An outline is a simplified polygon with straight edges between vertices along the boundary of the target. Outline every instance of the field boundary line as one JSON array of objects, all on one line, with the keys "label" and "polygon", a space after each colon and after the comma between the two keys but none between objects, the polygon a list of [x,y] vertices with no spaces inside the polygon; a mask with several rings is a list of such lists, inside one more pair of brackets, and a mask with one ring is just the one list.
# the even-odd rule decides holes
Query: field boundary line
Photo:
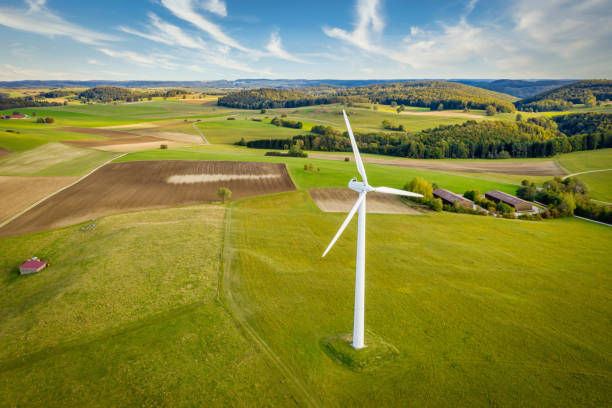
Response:
[{"label": "field boundary line", "polygon": [[260,336],[241,313],[239,307],[233,298],[230,285],[232,257],[234,251],[230,245],[230,240],[232,217],[232,209],[233,201],[227,207],[224,223],[224,235],[222,247],[222,260],[218,283],[218,299],[223,307],[234,321],[237,326],[243,333],[248,340],[251,340],[267,359],[288,381],[301,396],[308,406],[315,407],[320,406],[316,399],[309,392],[301,381]]},{"label": "field boundary line", "polygon": [[562,180],[564,180],[567,178],[582,174],[592,173],[599,172],[612,171],[612,168],[607,168],[609,169],[600,169],[596,170],[584,171],[566,175],[567,176],[562,177]]},{"label": "field boundary line", "polygon": [[23,214],[41,203],[67,189],[73,186],[87,177],[102,167],[115,160],[124,156],[129,153],[123,153],[106,161],[89,172],[68,185],[67,185],[52,193],[44,197],[22,210],[1,223],[0,224],[0,228],[2,228]]},{"label": "field boundary line", "polygon": [[196,125],[196,122],[193,122],[192,124],[197,133],[199,134],[203,141],[202,145],[203,144],[206,145],[210,145],[210,143],[206,138],[204,135]]}]

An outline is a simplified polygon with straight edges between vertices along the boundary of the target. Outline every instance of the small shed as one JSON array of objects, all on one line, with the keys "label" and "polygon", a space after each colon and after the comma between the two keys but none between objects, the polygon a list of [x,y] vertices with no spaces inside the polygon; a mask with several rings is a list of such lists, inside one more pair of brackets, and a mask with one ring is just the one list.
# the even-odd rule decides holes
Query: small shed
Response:
[{"label": "small shed", "polygon": [[530,202],[526,201],[512,195],[496,190],[492,190],[485,193],[485,197],[490,200],[496,202],[502,202],[514,208],[516,212],[531,211],[533,206]]},{"label": "small shed", "polygon": [[10,119],[24,119],[28,118],[28,115],[22,114],[13,114],[5,116],[5,118]]},{"label": "small shed", "polygon": [[25,262],[19,267],[20,273],[21,275],[26,274],[36,273],[43,269],[48,265],[45,261],[37,260],[29,260]]},{"label": "small shed", "polygon": [[464,197],[463,196],[447,190],[438,188],[433,191],[434,197],[440,198],[444,204],[450,205],[454,205],[456,202],[458,206],[470,209],[474,209],[474,202]]}]

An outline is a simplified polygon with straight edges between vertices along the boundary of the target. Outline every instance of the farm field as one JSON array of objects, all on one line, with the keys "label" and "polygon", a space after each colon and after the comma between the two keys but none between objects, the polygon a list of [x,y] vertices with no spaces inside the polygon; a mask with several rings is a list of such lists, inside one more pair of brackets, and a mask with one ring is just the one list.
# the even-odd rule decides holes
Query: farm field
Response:
[{"label": "farm field", "polygon": [[[321,211],[326,212],[335,212],[348,213],[358,198],[358,193],[348,189],[342,188],[314,188],[309,190],[310,196]],[[420,214],[420,212],[404,203],[399,197],[373,192],[368,195],[366,209],[367,213],[400,214]]]},{"label": "farm field", "polygon": [[0,229],[0,236],[10,236],[42,231],[78,223],[115,213],[156,208],[170,207],[218,201],[217,190],[221,187],[228,187],[232,192],[232,196],[237,199],[259,194],[268,194],[291,190],[295,188],[283,164],[200,161],[147,161],[145,162],[129,162],[108,164],[76,184],[29,210]]},{"label": "farm field", "polygon": [[[596,170],[612,169],[612,149],[599,149],[601,150],[576,152],[559,156],[558,161],[563,167],[572,173],[586,172]],[[586,182],[590,189],[590,195],[596,199],[608,202],[612,202],[612,171],[597,172],[580,174],[577,177]]]},{"label": "farm field", "polygon": [[[538,176],[549,175],[551,176],[563,174],[563,170],[553,161],[516,161],[512,160],[480,161],[458,161],[426,160],[395,158],[384,158],[366,156],[362,157],[365,163],[381,164],[392,166],[449,172],[480,173],[492,173],[518,175],[531,175]],[[347,154],[327,154],[311,153],[309,157],[322,159],[339,160],[344,160]]]},{"label": "farm field", "polygon": [[[611,366],[607,353],[612,345],[608,322],[611,267],[607,255],[612,237],[608,227],[567,219],[541,223],[500,220],[487,217],[429,213],[418,215],[368,215],[366,327],[400,350],[397,359],[366,373],[355,372],[329,358],[320,345],[327,337],[352,331],[356,222],[352,223],[326,259],[320,257],[345,215],[322,213],[303,191],[239,201],[232,209],[231,250],[232,258],[230,291],[239,311],[244,311],[247,322],[289,366],[318,400],[328,406],[514,406],[518,405],[551,406],[560,401],[576,406],[602,406],[609,402]],[[300,248],[290,250],[296,242]]]},{"label": "farm field", "polygon": [[[428,211],[391,196],[369,194],[366,335],[380,337],[400,352],[393,360],[364,372],[353,371],[330,358],[321,345],[328,337],[351,332],[353,304],[355,221],[325,259],[319,259],[356,197],[345,185],[357,172],[351,153],[310,152],[309,158],[265,156],[266,151],[234,145],[235,141],[287,137],[307,132],[250,120],[281,116],[311,124],[331,124],[342,130],[341,105],[248,111],[189,101],[158,101],[126,105],[70,105],[53,109],[57,124],[0,121],[0,148],[14,151],[0,158],[0,194],[7,198],[0,217],[22,211],[35,196],[44,196],[108,161],[114,161],[0,228],[1,307],[0,334],[6,347],[0,352],[0,388],[11,405],[38,406],[86,405],[88,401],[103,401],[113,405],[254,406],[264,401],[271,406],[450,406],[480,406],[555,405],[558,400],[579,406],[606,406],[609,401],[612,368],[606,351],[612,348],[608,318],[611,268],[608,254],[612,236],[608,227],[573,219],[532,222]],[[416,160],[364,154],[370,184],[401,188],[416,176],[454,192],[499,190],[514,194],[524,178],[540,183],[560,174],[609,167],[611,148],[542,159],[477,160]],[[380,131],[382,119],[409,124],[415,129],[465,121],[469,118],[397,114],[354,107],[351,116],[363,130]],[[18,276],[16,266],[32,255],[51,260],[51,267],[38,275]],[[218,205],[217,188],[226,186],[233,192],[231,204]],[[603,197],[610,184],[588,181],[594,196]],[[143,150],[126,153],[131,137]],[[117,152],[99,150],[122,143]],[[205,146],[194,125],[212,144]],[[607,177],[608,173],[589,173],[586,177]]]},{"label": "farm field", "polygon": [[[148,211],[104,217],[95,222],[42,233],[0,240],[0,288],[0,336],[3,347],[0,353],[0,383],[3,405],[59,407],[68,405],[85,406],[113,405],[118,406],[204,406],[208,405],[251,406],[254,401],[265,401],[278,406],[297,406],[290,390],[235,325],[230,315],[217,300],[218,279],[223,231],[224,207],[212,205]],[[51,260],[51,266],[42,275],[19,277],[15,269],[25,253],[36,254]]]},{"label": "farm field", "polygon": [[8,176],[0,176],[0,196],[2,199],[0,202],[0,224],[13,215],[33,204],[50,194],[68,185],[76,180],[76,177],[30,177]]}]

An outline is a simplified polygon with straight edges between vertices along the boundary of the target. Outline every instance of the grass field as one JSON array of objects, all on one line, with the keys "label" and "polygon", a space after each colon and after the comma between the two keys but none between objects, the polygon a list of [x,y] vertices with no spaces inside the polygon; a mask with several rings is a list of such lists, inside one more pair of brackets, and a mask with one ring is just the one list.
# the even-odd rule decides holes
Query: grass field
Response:
[{"label": "grass field", "polygon": [[[265,151],[232,145],[240,139],[289,137],[306,132],[249,120],[286,114],[289,119],[344,128],[339,105],[269,110],[265,113],[169,100],[120,105],[77,105],[19,110],[57,118],[53,126],[24,121],[0,121],[0,147],[14,151],[0,159],[0,176],[79,176],[119,154],[79,148],[56,142],[101,137],[59,130],[59,126],[128,126],[139,132],[174,132],[195,135],[192,120],[212,144],[132,152],[114,162],[165,160],[218,160],[285,163],[298,191],[237,200],[228,205],[203,205],[111,215],[64,228],[0,240],[0,405],[15,406],[432,406],[596,406],[612,406],[611,314],[612,268],[609,252],[612,236],[611,228],[575,219],[533,222],[429,211],[419,215],[368,214],[366,317],[366,339],[388,342],[399,353],[383,364],[360,373],[332,360],[321,346],[328,338],[349,333],[352,327],[356,225],[354,221],[325,260],[320,257],[345,215],[321,212],[305,190],[318,187],[344,187],[357,173],[354,162],[316,158],[265,157]],[[552,177],[489,173],[462,173],[366,164],[370,184],[400,188],[417,175],[454,192],[499,190],[514,194],[521,179],[541,182]],[[464,122],[467,118],[406,115],[351,106],[355,129],[380,132],[380,122],[387,118],[412,130]],[[567,154],[555,158],[569,173],[610,167],[612,149]],[[596,198],[612,201],[610,173],[581,174]],[[18,276],[17,266],[31,255],[51,260],[51,267],[36,275]],[[517,159],[503,162],[520,163],[552,159]],[[304,164],[312,164],[318,171],[304,171]],[[495,115],[513,121],[514,114]]]},{"label": "grass field", "polygon": [[[223,228],[224,208],[219,206],[199,206],[114,216],[97,220],[94,228],[83,232],[76,226],[39,234],[1,240],[0,321],[0,383],[3,405],[28,406],[252,406],[255,401],[266,401],[269,405],[292,406],[294,401],[287,387],[280,382],[278,375],[243,336],[221,304],[216,300]],[[51,267],[38,275],[18,276],[15,269],[26,255],[36,254],[45,259],[51,259]]]},{"label": "grass field", "polygon": [[[612,168],[612,149],[600,149],[600,150],[576,152],[559,156],[558,163],[571,173],[606,169]],[[590,195],[596,199],[608,202],[612,202],[612,171],[590,173],[582,174],[575,176],[587,183],[590,189]]]},{"label": "grass field", "polygon": [[304,382],[321,403],[327,406],[599,406],[610,404],[612,365],[608,356],[612,343],[609,324],[612,266],[607,260],[611,237],[609,228],[570,219],[548,222],[525,222],[449,214],[403,215],[368,215],[366,327],[399,350],[399,358],[372,372],[357,373],[330,360],[319,345],[327,337],[352,331],[355,241],[356,229],[354,221],[326,259],[319,258],[345,215],[321,214],[304,191],[238,202],[233,209],[232,247],[236,255],[232,261],[232,293],[241,310],[248,311],[248,321]]}]

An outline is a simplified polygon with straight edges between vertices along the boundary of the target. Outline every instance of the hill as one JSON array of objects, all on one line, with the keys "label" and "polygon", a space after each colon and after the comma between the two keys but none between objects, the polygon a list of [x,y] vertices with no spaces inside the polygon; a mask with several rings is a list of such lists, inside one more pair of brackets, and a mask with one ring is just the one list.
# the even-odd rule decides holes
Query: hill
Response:
[{"label": "hill", "polygon": [[533,96],[539,93],[545,92],[577,81],[573,80],[519,80],[499,79],[501,80],[489,81],[480,81],[476,80],[472,81],[468,80],[457,80],[456,82],[510,95],[520,98],[525,98]]},{"label": "hill", "polygon": [[562,111],[570,109],[573,104],[584,104],[587,106],[593,106],[598,102],[612,99],[612,80],[583,80],[541,93],[531,97],[523,99],[515,103],[516,107],[521,110],[528,111]]},{"label": "hill", "polygon": [[333,91],[321,96],[313,96],[311,88],[299,88],[295,90],[282,90],[267,88],[234,92],[219,99],[218,104],[222,106],[251,109],[292,107],[343,102],[364,102],[396,105],[406,105],[430,108],[434,110],[471,108],[476,109],[484,109],[488,106],[494,106],[498,112],[511,112],[515,110],[511,102],[515,99],[511,96],[490,91],[458,83],[438,81],[414,81],[412,82],[386,83]]}]

